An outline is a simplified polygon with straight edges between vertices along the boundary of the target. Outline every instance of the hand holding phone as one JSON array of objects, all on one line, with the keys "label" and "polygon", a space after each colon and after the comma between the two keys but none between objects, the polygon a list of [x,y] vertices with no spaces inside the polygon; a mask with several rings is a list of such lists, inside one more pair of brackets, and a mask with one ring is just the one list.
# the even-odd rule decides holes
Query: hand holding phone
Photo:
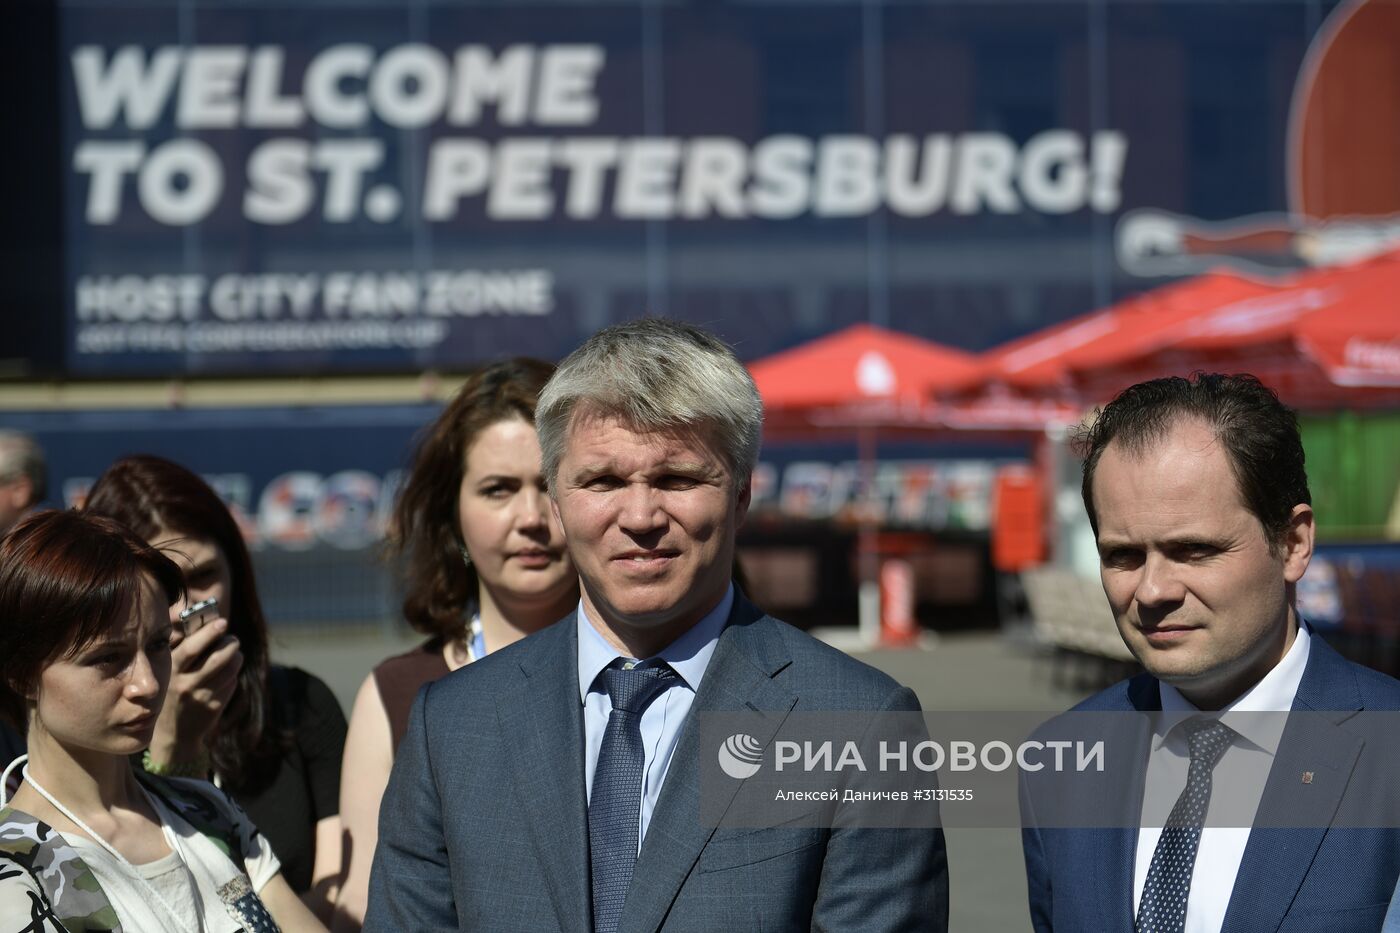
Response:
[{"label": "hand holding phone", "polygon": [[215,599],[194,603],[179,612],[172,627],[169,683],[150,748],[153,761],[164,763],[196,760],[204,753],[222,712],[236,690],[243,661],[238,639],[231,634]]}]

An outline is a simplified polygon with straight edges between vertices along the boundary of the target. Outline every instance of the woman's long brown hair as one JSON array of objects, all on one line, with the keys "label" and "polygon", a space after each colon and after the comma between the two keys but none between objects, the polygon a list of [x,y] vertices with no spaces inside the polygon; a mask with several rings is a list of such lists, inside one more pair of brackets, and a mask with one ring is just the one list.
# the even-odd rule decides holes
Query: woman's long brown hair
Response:
[{"label": "woman's long brown hair", "polygon": [[229,622],[229,633],[237,637],[244,662],[234,691],[220,718],[209,747],[212,763],[227,788],[234,791],[254,790],[273,776],[286,739],[272,724],[268,680],[268,631],[256,588],[251,560],[240,530],[223,501],[200,477],[180,465],[155,456],[141,455],[117,459],[98,479],[87,496],[83,511],[115,519],[148,541],[164,529],[181,535],[210,539],[218,545],[228,562],[231,576],[230,605],[221,607]]},{"label": "woman's long brown hair", "polygon": [[409,475],[396,504],[388,541],[390,553],[399,559],[405,586],[404,617],[415,629],[448,641],[464,635],[467,606],[476,599],[478,580],[475,569],[464,564],[462,553],[463,543],[457,522],[459,493],[465,469],[465,453],[482,430],[501,421],[519,418],[533,424],[537,397],[554,370],[552,363],[520,357],[493,363],[473,372],[441,413],[424,431],[415,453]]}]

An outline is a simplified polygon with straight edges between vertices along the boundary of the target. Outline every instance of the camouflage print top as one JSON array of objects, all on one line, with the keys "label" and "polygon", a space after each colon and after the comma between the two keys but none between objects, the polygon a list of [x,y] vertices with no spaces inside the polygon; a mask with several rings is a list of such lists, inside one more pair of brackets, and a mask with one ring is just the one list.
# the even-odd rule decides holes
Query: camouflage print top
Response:
[{"label": "camouflage print top", "polygon": [[92,872],[60,834],[47,825],[17,810],[6,808],[0,811],[0,886],[21,886],[30,903],[29,925],[17,929],[39,933],[53,933],[85,931],[121,931],[118,919]]},{"label": "camouflage print top", "polygon": [[[123,927],[93,873],[77,852],[55,829],[26,813],[8,807],[0,810],[0,890],[11,889],[5,899],[9,915],[0,919],[0,933],[121,933]],[[249,825],[238,825],[239,811],[217,805],[210,795],[220,793],[210,785],[186,779],[162,779],[143,774],[137,775],[144,785],[235,864],[240,876],[246,873],[243,855],[244,841],[257,831]],[[28,899],[29,916],[12,916],[14,903]],[[259,921],[268,919],[258,903],[259,917],[249,917],[245,929],[259,929]],[[18,921],[23,925],[11,927],[11,921]]]}]

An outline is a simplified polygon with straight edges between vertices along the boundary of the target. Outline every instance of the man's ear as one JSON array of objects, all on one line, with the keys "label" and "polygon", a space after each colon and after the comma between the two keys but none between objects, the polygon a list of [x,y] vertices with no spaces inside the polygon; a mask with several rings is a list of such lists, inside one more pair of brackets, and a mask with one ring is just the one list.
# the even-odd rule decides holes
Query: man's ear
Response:
[{"label": "man's ear", "polygon": [[1315,518],[1311,505],[1299,504],[1293,508],[1282,542],[1283,569],[1285,581],[1290,584],[1296,584],[1304,574],[1313,556],[1315,540]]},{"label": "man's ear", "polygon": [[567,534],[564,528],[557,500],[554,495],[552,487],[549,497],[549,506],[554,519],[561,531],[561,535],[567,543]]},{"label": "man's ear", "polygon": [[752,476],[746,478],[744,483],[737,493],[735,517],[735,526],[736,530],[743,527],[751,504],[752,492]]}]

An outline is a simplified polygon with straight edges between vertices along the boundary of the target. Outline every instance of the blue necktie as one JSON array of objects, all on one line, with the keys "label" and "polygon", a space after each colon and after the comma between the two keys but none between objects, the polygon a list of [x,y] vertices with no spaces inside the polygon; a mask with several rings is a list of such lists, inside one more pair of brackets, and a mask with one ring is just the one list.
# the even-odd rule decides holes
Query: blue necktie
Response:
[{"label": "blue necktie", "polygon": [[634,870],[640,839],[640,813],[645,756],[639,726],[644,709],[678,677],[669,666],[624,669],[618,661],[602,672],[612,707],[598,755],[588,810],[592,886],[594,933],[615,933]]},{"label": "blue necktie", "polygon": [[1188,734],[1190,761],[1186,785],[1166,821],[1150,864],[1136,919],[1136,933],[1179,933],[1183,930],[1195,861],[1212,789],[1212,771],[1236,734],[1218,720],[1193,719],[1182,725]]}]

